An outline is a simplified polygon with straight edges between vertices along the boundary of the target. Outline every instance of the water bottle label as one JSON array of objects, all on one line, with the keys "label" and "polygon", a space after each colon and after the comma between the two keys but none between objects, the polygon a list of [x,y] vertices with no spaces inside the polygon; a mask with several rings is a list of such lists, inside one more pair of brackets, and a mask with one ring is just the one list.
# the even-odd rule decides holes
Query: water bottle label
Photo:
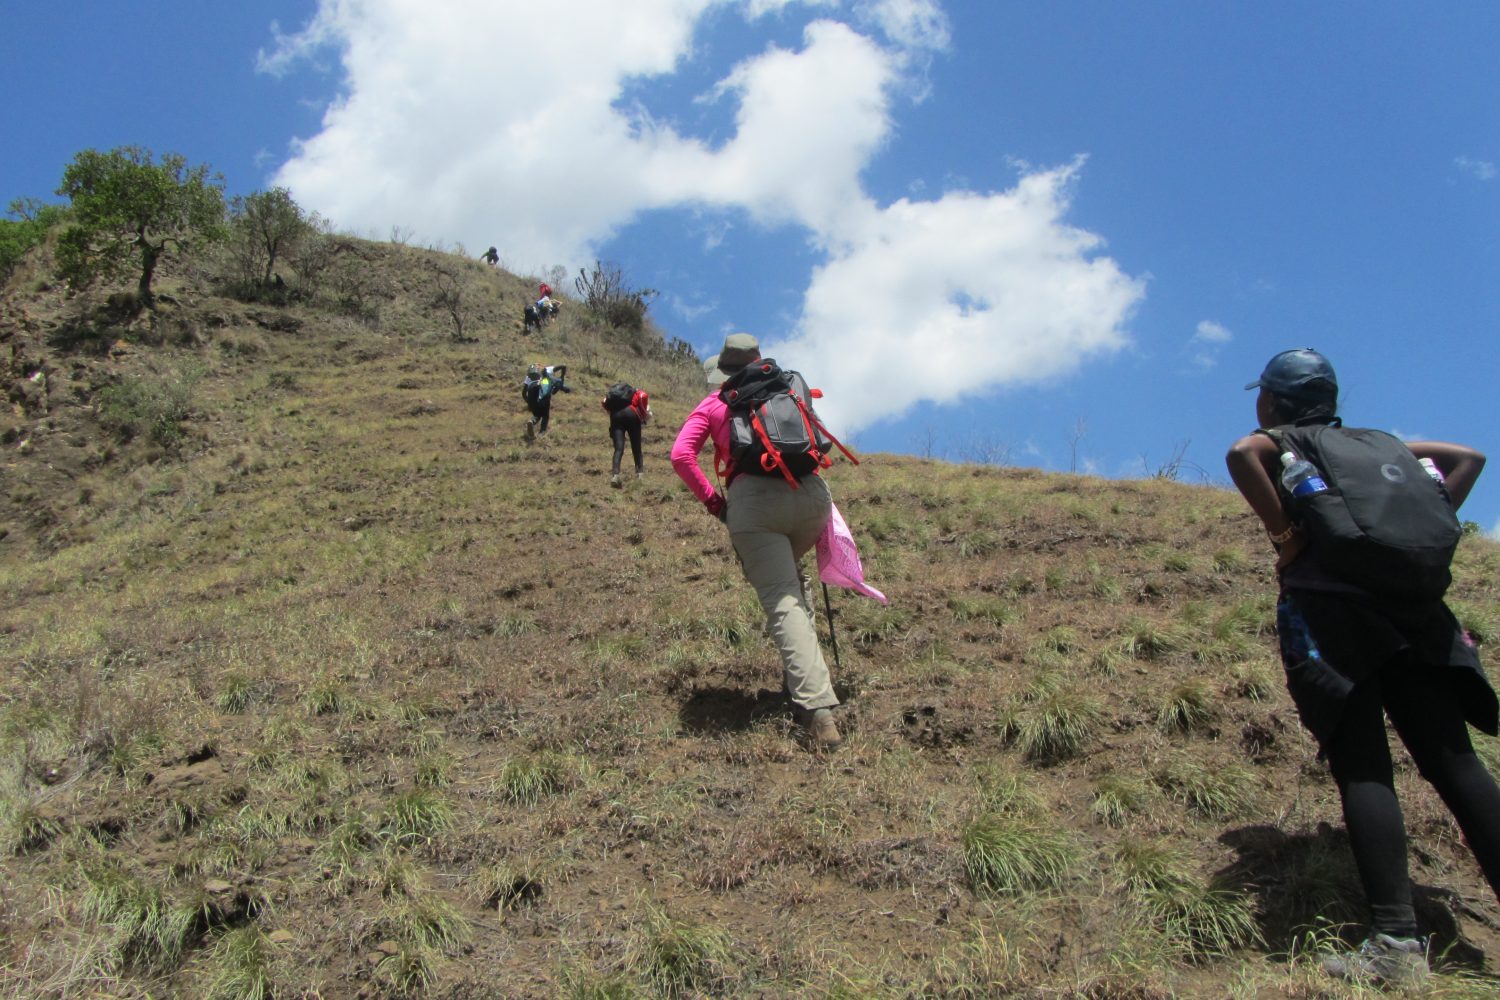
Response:
[{"label": "water bottle label", "polygon": [[1296,485],[1292,491],[1293,497],[1303,497],[1318,493],[1327,491],[1328,487],[1320,476],[1314,475],[1308,477]]}]

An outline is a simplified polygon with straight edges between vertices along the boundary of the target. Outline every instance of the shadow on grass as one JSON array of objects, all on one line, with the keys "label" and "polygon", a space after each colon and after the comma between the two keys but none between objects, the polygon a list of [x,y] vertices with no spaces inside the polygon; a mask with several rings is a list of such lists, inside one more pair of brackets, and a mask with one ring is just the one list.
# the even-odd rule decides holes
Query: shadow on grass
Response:
[{"label": "shadow on grass", "polygon": [[685,731],[697,734],[720,734],[747,731],[757,719],[788,710],[789,703],[783,692],[763,689],[751,694],[739,689],[720,687],[698,688],[686,700],[679,711],[679,718]]},{"label": "shadow on grass", "polygon": [[[1344,828],[1321,822],[1313,833],[1289,833],[1264,824],[1227,830],[1218,840],[1238,852],[1238,860],[1217,874],[1216,880],[1241,887],[1258,898],[1256,918],[1268,949],[1274,954],[1287,955],[1307,931],[1334,926],[1352,946],[1367,934],[1367,905]],[[1457,914],[1476,916],[1458,895],[1442,888],[1413,884],[1413,900],[1420,934],[1431,936],[1431,954],[1442,957],[1438,964],[1479,970],[1483,965],[1485,953],[1462,937]]]}]

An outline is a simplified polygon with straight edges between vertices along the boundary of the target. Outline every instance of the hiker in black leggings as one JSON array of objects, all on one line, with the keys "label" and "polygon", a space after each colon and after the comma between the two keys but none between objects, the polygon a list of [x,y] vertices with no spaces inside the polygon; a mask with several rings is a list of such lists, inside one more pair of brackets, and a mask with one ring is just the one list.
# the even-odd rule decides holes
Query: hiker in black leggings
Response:
[{"label": "hiker in black leggings", "polygon": [[[1393,622],[1371,604],[1335,593],[1287,588],[1278,607],[1278,629],[1290,690],[1302,717],[1317,738],[1340,792],[1351,846],[1377,932],[1399,939],[1417,937],[1402,811],[1394,789],[1393,766],[1385,728],[1386,714],[1423,776],[1433,786],[1456,819],[1487,880],[1500,897],[1500,790],[1473,750],[1464,717],[1476,709],[1482,727],[1495,721],[1484,717],[1483,707],[1495,702],[1478,670],[1477,655],[1445,606],[1417,619]],[[1344,686],[1328,673],[1350,683],[1340,699]],[[1309,663],[1314,659],[1327,665],[1319,669]]]},{"label": "hiker in black leggings", "polygon": [[[611,394],[601,399],[601,406],[610,414],[610,433],[613,446],[611,477],[610,484],[615,487],[621,487],[621,465],[627,436],[630,442],[637,480],[643,476],[642,429],[649,422],[652,412],[649,405],[649,394],[641,390],[635,390],[621,382],[611,389]],[[623,405],[610,397],[618,391],[621,398],[628,394],[630,400]]]},{"label": "hiker in black leggings", "polygon": [[619,482],[620,470],[627,436],[628,436],[637,477],[643,474],[642,442],[642,427],[640,413],[632,406],[627,406],[611,415],[610,420],[610,432],[613,445],[612,474],[614,481]]},{"label": "hiker in black leggings", "polygon": [[[1485,677],[1476,648],[1441,598],[1398,600],[1372,592],[1357,581],[1334,573],[1288,513],[1276,484],[1281,474],[1281,444],[1260,430],[1237,440],[1226,457],[1231,477],[1264,526],[1278,554],[1276,565],[1281,588],[1276,621],[1288,688],[1303,723],[1317,739],[1339,788],[1351,848],[1370,907],[1372,934],[1356,952],[1324,958],[1324,969],[1343,978],[1413,986],[1428,976],[1425,942],[1419,939],[1407,862],[1407,839],[1384,724],[1387,715],[1419,768],[1452,812],[1493,891],[1500,899],[1500,790],[1471,747],[1467,724],[1493,735],[1500,729],[1500,703]],[[1278,353],[1248,388],[1260,388],[1255,413],[1262,429],[1336,424],[1338,385],[1331,365],[1319,353],[1306,349]],[[1418,458],[1431,459],[1442,476],[1454,509],[1463,503],[1483,467],[1484,456],[1464,446],[1439,442],[1408,442],[1407,447]]]},{"label": "hiker in black leggings", "polygon": [[[1327,747],[1330,766],[1341,790],[1355,858],[1369,893],[1376,926],[1401,924],[1396,928],[1415,934],[1402,814],[1394,792],[1392,768],[1381,709],[1385,709],[1423,777],[1433,785],[1460,825],[1491,887],[1500,886],[1500,790],[1473,750],[1454,689],[1415,674],[1410,663],[1395,663],[1384,677],[1355,688],[1345,708],[1345,718]],[[1381,911],[1387,911],[1391,919],[1383,920]]]}]

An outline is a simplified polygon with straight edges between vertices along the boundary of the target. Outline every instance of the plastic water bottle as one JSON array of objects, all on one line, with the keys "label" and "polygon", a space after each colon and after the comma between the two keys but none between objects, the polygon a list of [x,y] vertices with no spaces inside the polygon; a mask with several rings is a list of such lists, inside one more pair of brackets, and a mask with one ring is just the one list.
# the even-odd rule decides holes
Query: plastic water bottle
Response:
[{"label": "plastic water bottle", "polygon": [[1328,487],[1317,467],[1305,459],[1299,459],[1289,450],[1281,455],[1283,470],[1281,481],[1288,494],[1295,498],[1301,498],[1328,491]]}]

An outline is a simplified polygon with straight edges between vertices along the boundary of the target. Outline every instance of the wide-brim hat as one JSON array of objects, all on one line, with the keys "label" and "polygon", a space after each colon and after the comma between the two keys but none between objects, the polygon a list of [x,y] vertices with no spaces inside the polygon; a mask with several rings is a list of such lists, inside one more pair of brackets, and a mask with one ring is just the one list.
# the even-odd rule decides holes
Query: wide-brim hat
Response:
[{"label": "wide-brim hat", "polygon": [[735,333],[726,337],[721,351],[704,362],[706,380],[710,388],[717,388],[725,381],[761,356],[758,341],[754,336],[743,333]]}]

